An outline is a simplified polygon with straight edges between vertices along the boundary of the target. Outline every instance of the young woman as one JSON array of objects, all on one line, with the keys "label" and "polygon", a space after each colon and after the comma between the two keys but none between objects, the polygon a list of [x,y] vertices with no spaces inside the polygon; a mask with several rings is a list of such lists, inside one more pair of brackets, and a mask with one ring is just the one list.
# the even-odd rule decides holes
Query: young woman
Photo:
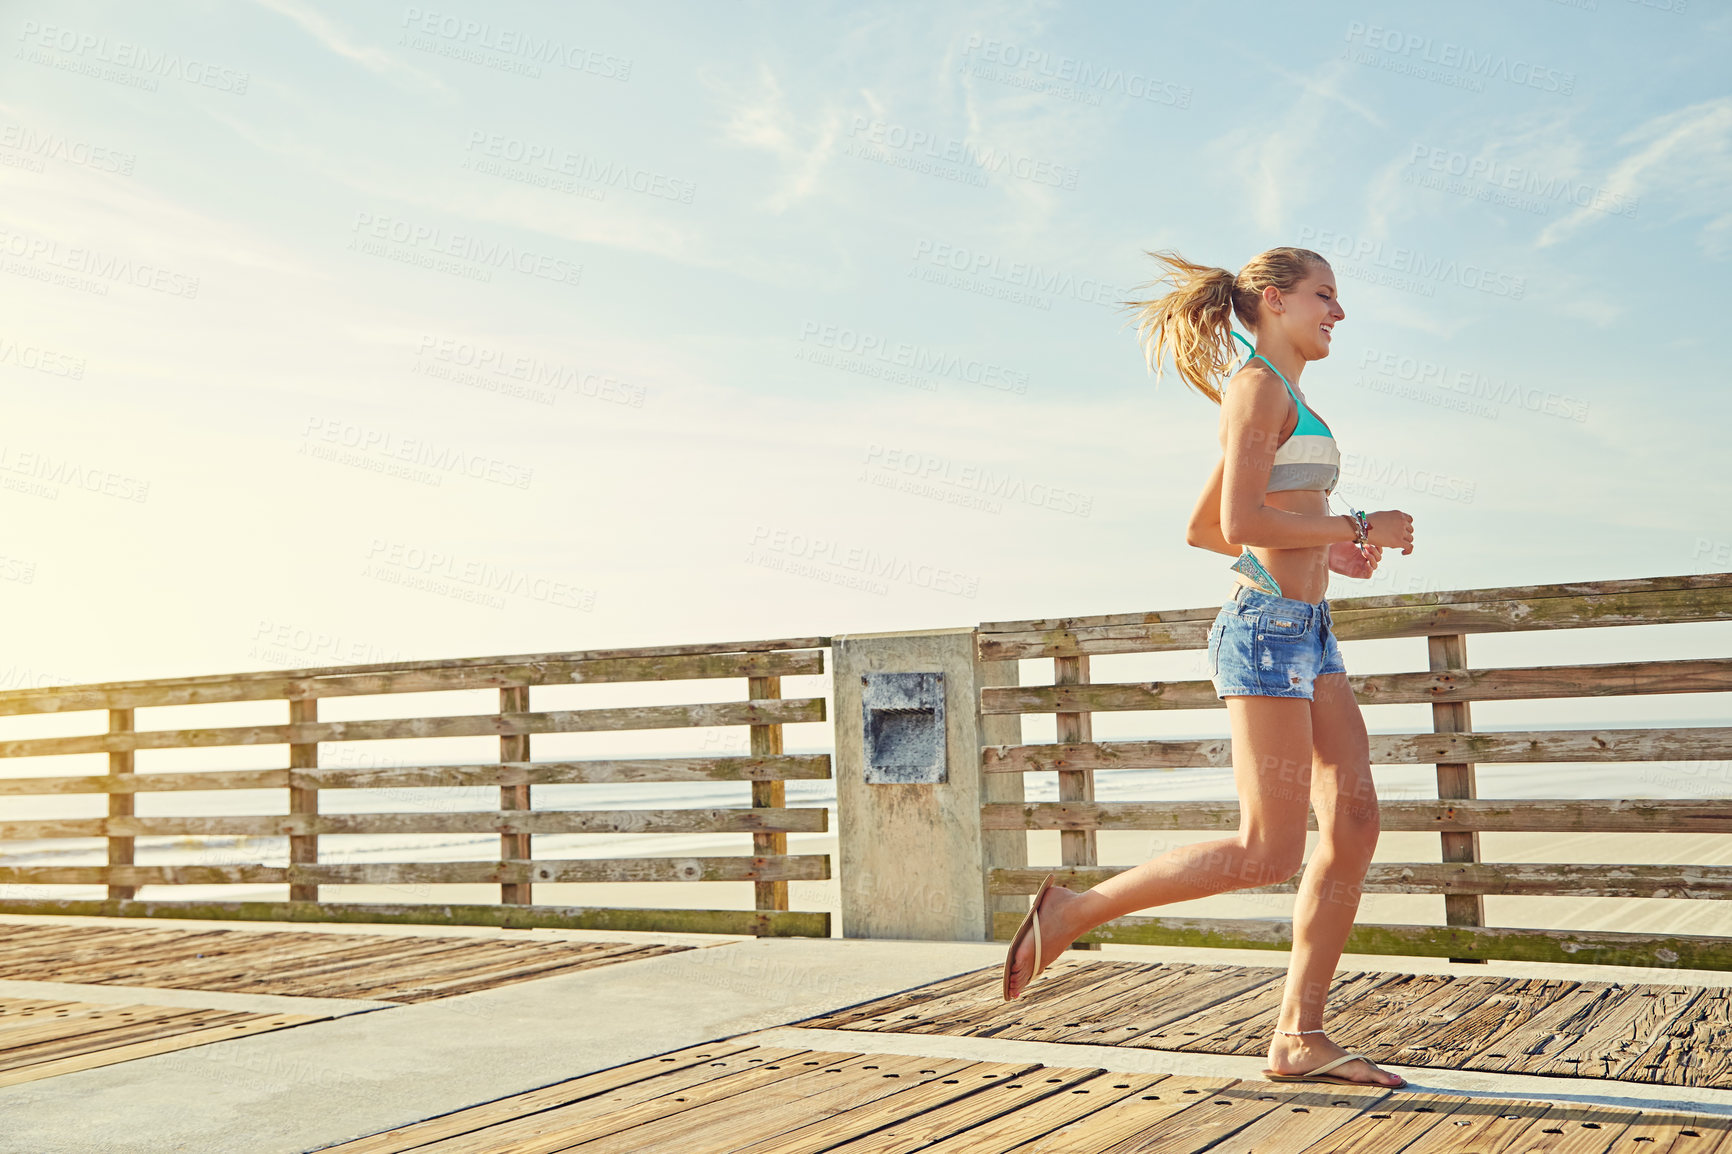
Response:
[{"label": "young woman", "polygon": [[[1079,935],[1111,919],[1150,907],[1281,881],[1298,872],[1305,853],[1308,804],[1317,814],[1319,840],[1300,883],[1293,916],[1291,963],[1269,1052],[1268,1078],[1404,1086],[1405,1081],[1331,1041],[1322,1028],[1327,992],[1357,911],[1360,888],[1379,835],[1378,806],[1368,760],[1367,731],[1335,640],[1326,593],[1330,573],[1369,578],[1386,547],[1413,552],[1412,518],[1399,510],[1331,515],[1327,501],[1339,476],[1339,453],[1331,432],[1297,390],[1306,363],[1328,357],[1333,327],[1344,318],[1329,263],[1310,250],[1283,247],[1256,256],[1237,275],[1159,252],[1169,293],[1133,303],[1148,360],[1159,378],[1163,352],[1170,350],[1183,381],[1221,406],[1221,457],[1190,519],[1186,543],[1239,558],[1232,567],[1236,585],[1212,625],[1207,648],[1211,681],[1228,711],[1241,822],[1236,836],[1177,848],[1080,894],[1044,883],[1007,954],[1004,995],[1013,999]],[[1226,377],[1234,354],[1233,316],[1256,337],[1254,352],[1218,391],[1212,381]]]}]

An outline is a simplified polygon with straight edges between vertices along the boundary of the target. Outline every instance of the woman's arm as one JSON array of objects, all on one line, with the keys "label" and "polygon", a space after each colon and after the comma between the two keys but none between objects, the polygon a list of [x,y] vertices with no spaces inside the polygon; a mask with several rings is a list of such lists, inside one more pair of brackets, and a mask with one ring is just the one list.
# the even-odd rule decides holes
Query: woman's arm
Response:
[{"label": "woman's arm", "polygon": [[1192,513],[1186,531],[1186,541],[1188,545],[1237,557],[1242,549],[1227,541],[1221,527],[1222,494],[1224,459],[1217,462],[1209,480]]}]

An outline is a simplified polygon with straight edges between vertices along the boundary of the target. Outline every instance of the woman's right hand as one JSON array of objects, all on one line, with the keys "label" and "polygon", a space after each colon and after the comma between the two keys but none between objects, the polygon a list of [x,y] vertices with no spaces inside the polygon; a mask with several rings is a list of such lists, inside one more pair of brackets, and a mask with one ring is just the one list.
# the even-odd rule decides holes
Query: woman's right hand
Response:
[{"label": "woman's right hand", "polygon": [[1404,555],[1413,552],[1413,521],[1411,516],[1399,510],[1386,510],[1368,514],[1369,531],[1368,542],[1387,548],[1399,548]]}]

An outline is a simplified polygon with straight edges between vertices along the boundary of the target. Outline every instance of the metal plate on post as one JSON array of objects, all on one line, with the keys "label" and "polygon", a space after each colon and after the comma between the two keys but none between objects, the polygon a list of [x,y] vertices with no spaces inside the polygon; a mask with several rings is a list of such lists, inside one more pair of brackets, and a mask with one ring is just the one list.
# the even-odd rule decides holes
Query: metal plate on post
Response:
[{"label": "metal plate on post", "polygon": [[939,672],[869,673],[861,675],[865,754],[864,779],[867,784],[940,784],[948,782],[944,704],[944,675]]}]

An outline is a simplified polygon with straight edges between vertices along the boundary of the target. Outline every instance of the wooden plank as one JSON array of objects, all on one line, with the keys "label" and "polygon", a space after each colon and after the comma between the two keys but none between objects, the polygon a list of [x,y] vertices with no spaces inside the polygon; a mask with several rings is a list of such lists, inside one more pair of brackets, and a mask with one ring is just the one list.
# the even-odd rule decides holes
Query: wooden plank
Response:
[{"label": "wooden plank", "polygon": [[[1575,598],[1661,591],[1691,590],[1708,592],[1732,589],[1732,571],[1718,573],[1670,575],[1534,585],[1491,587],[1343,598],[1331,602],[1332,610],[1411,606],[1425,604],[1441,605],[1470,604],[1491,601],[1518,601],[1551,598]],[[983,633],[1014,633],[1147,624],[1173,618],[1173,611],[1031,619],[985,623],[977,627]],[[1188,615],[1205,615],[1212,620],[1217,607],[1176,611]]]},{"label": "wooden plank", "polygon": [[234,1022],[154,1039],[138,1041],[82,1055],[72,1055],[11,1070],[0,1070],[0,1086],[6,1086],[224,1040],[264,1033],[324,1019],[329,1015],[270,1014],[251,1016],[246,1021]]},{"label": "wooden plank", "polygon": [[1051,1070],[1035,1062],[1006,1063],[978,1062],[945,1070],[929,1058],[915,1058],[916,1067],[903,1076],[923,1079],[900,1089],[874,1096],[869,1087],[863,1101],[845,1103],[841,1109],[792,1128],[776,1130],[779,1120],[771,1121],[758,1128],[768,1133],[754,1142],[729,1148],[732,1154],[819,1154],[860,1135],[880,1133],[899,1124],[946,1130],[955,1110],[990,1100],[996,1105],[1029,1098],[1032,1083],[1035,1093],[1050,1091],[1052,1083],[1102,1073],[1098,1070]]},{"label": "wooden plank", "polygon": [[827,811],[819,806],[775,810],[744,808],[649,810],[508,811],[317,814],[205,817],[187,816],[36,820],[0,822],[0,838],[40,838],[96,836],[119,833],[131,836],[264,836],[313,834],[544,833],[643,833],[748,832],[763,830],[798,832],[827,832]]},{"label": "wooden plank", "polygon": [[[728,1087],[726,1079],[704,1084],[671,1100],[667,1096],[604,1115],[572,1118],[567,1111],[552,1111],[478,1135],[471,1142],[449,1145],[448,1154],[539,1154],[585,1144],[587,1154],[649,1154],[653,1151],[688,1152],[706,1147],[706,1136],[724,1132],[730,1150],[894,1093],[919,1081],[965,1076],[976,1064],[961,1060],[887,1055],[863,1055],[802,1070],[791,1076],[748,1089]],[[1010,1075],[992,1067],[989,1077],[1005,1081]]]},{"label": "wooden plank", "polygon": [[927,1154],[978,1154],[1020,1146],[1076,1119],[1136,1097],[1167,1079],[1162,1074],[1124,1074],[1085,1069],[1044,1067],[1027,1076],[994,1088],[990,1093],[976,1093],[944,1107],[912,1117],[830,1147],[826,1154]]},{"label": "wooden plank", "polygon": [[[1732,799],[1634,799],[1483,799],[1452,801],[1381,801],[1379,807],[1382,828],[1385,832],[1460,830],[1512,832],[1663,832],[1732,833]],[[988,803],[981,808],[983,830],[1080,828],[1175,831],[1232,831],[1240,826],[1237,802],[1096,802],[1092,803]],[[0,823],[0,836],[11,836],[4,831],[21,823]],[[1308,829],[1316,829],[1315,815],[1308,815]]]},{"label": "wooden plank", "polygon": [[[1429,669],[1433,672],[1450,677],[1468,676],[1465,634],[1431,635],[1427,639]],[[1436,763],[1437,796],[1442,800],[1474,799],[1478,794],[1473,762]],[[1458,890],[1444,894],[1445,922],[1449,925],[1481,926],[1485,924],[1483,895],[1476,893],[1463,893]],[[1444,831],[1439,834],[1441,842],[1441,860],[1446,863],[1477,862],[1481,860],[1478,831]],[[1466,701],[1436,701],[1431,706],[1434,730],[1441,733],[1467,732],[1472,730],[1470,704]],[[1458,962],[1477,962],[1481,959],[1452,959]]]},{"label": "wooden plank", "polygon": [[[1511,960],[1640,966],[1658,968],[1732,969],[1732,939],[1705,935],[1672,935],[1493,927],[1457,927],[1360,923],[1351,931],[1343,952],[1363,954],[1495,958]],[[1094,940],[1131,944],[1177,945],[1195,947],[1291,950],[1290,920],[1127,917],[1110,921],[1089,932]],[[1001,913],[994,920],[995,937],[1007,941],[1019,920],[1012,914]]]},{"label": "wooden plank", "polygon": [[475,1133],[495,1124],[590,1100],[597,1112],[608,1112],[736,1073],[800,1060],[817,1061],[845,1056],[794,1049],[759,1047],[730,1042],[713,1042],[637,1061],[389,1130],[329,1148],[347,1154],[399,1154],[463,1135]]},{"label": "wooden plank", "polygon": [[1175,1024],[1222,1004],[1279,990],[1286,974],[1276,967],[1247,967],[1203,964],[1168,975],[1174,964],[1162,964],[1159,977],[1138,999],[1105,1009],[1095,1024],[1078,1032],[1076,1042],[1152,1048],[1181,1048],[1183,1028]]},{"label": "wooden plank", "polygon": [[[1624,729],[1540,730],[1458,733],[1370,734],[1370,760],[1373,765],[1422,765],[1442,762],[1533,763],[1723,760],[1732,756],[1732,727],[1702,726]],[[981,751],[984,772],[1048,772],[1065,769],[1118,769],[1231,767],[1231,740],[1224,738],[987,746]]]},{"label": "wooden plank", "polygon": [[[1380,1109],[1393,1099],[1392,1092],[1384,1088],[1313,1085],[1309,1092],[1294,1094],[1285,1086],[1270,1086],[1279,1104],[1265,1115],[1218,1144],[1208,1147],[1209,1154],[1268,1154],[1305,1148],[1329,1138],[1360,1116]],[[1455,1147],[1450,1154],[1464,1154],[1466,1147]],[[1335,1145],[1334,1150],[1340,1151],[1348,1148]]]},{"label": "wooden plank", "polygon": [[[752,725],[749,731],[750,753],[762,760],[783,754],[784,733],[781,725]],[[754,908],[786,911],[789,907],[789,891],[786,881],[763,879],[754,881]],[[774,809],[785,807],[786,790],[782,780],[752,781],[751,798],[753,807]],[[778,831],[753,833],[753,854],[760,857],[781,856],[787,853],[787,833]],[[748,680],[748,697],[753,700],[780,699],[782,689],[780,677],[753,677]]]},{"label": "wooden plank", "polygon": [[[1459,1136],[1461,1129],[1452,1126],[1452,1115],[1460,1112],[1465,1119],[1482,1116],[1483,1106],[1480,1101],[1461,1095],[1420,1093],[1405,1091],[1377,1102],[1325,1136],[1292,1154],[1338,1154],[1349,1151],[1353,1154],[1397,1154],[1435,1130]],[[1525,1106],[1531,1118],[1534,1106],[1525,1104],[1508,1108],[1511,1112],[1520,1113]],[[1448,1147],[1452,1154],[1466,1154],[1466,1146]],[[1330,1086],[1327,1091],[1333,1096],[1334,1091],[1350,1088]]]},{"label": "wooden plank", "polygon": [[969,971],[881,998],[868,1000],[854,1005],[794,1022],[789,1025],[812,1028],[857,1028],[854,1024],[878,1015],[892,1015],[918,1005],[957,993],[983,989],[997,981],[997,967],[985,967],[977,970]]},{"label": "wooden plank", "polygon": [[[1646,578],[1631,582],[1591,582],[1493,589],[1444,591],[1331,600],[1335,631],[1342,640],[1397,637],[1724,620],[1732,616],[1732,578],[1725,573]],[[983,624],[978,631],[978,655],[983,661],[1202,648],[1218,606],[1160,612]]]},{"label": "wooden plank", "polygon": [[[829,754],[802,754],[771,757],[731,756],[645,759],[601,759],[556,762],[463,764],[369,768],[330,767],[308,768],[295,776],[308,788],[490,787],[534,784],[813,780],[831,778],[831,763]],[[0,778],[1,796],[287,788],[291,779],[289,769],[184,772],[135,773],[119,780],[103,775],[49,776]],[[109,754],[110,758],[133,756],[129,753]]]},{"label": "wooden plank", "polygon": [[[1383,863],[1371,863],[1361,886],[1362,892],[1422,894],[1627,897],[1732,900],[1732,866],[1658,865],[1581,865],[1570,863]],[[989,893],[1032,893],[1051,869],[1017,867],[989,870]],[[1134,866],[1065,870],[1057,883],[1083,891]],[[1298,892],[1299,878],[1238,891],[1245,894]]]},{"label": "wooden plank", "polygon": [[1727,1071],[1727,1049],[1732,1046],[1732,990],[1716,988],[1702,990],[1690,1008],[1690,1012],[1673,1020],[1639,1053],[1618,1069],[1618,1076],[1623,1079],[1661,1082],[1670,1085],[1724,1085],[1732,1081]]},{"label": "wooden plank", "polygon": [[521,734],[614,731],[751,724],[815,722],[826,720],[824,698],[624,707],[515,714],[509,717],[494,714],[157,731],[0,741],[0,758],[52,756],[140,749],[189,748]]},{"label": "wooden plank", "polygon": [[[529,862],[533,855],[530,834],[514,832],[500,834],[502,863]],[[529,734],[503,734],[500,738],[500,763],[505,764],[521,764],[531,762]],[[499,689],[499,707],[501,718],[530,713],[529,686],[515,686]],[[500,807],[502,811],[532,811],[531,787],[527,782],[500,786]],[[501,881],[501,902],[505,904],[527,905],[532,903],[532,884],[526,881]]]},{"label": "wooden plank", "polygon": [[[734,677],[758,672],[822,674],[822,653],[792,656],[791,663],[741,661],[642,669],[573,669],[605,662],[625,663],[656,658],[713,655],[733,659],[797,649],[822,650],[831,643],[825,636],[760,641],[648,647],[337,666],[83,684],[0,691],[0,715],[225,702],[247,700],[504,687],[511,684],[568,683],[574,680],[659,680],[692,677]],[[473,673],[474,680],[436,675],[452,671]]]},{"label": "wooden plank", "polygon": [[[1638,1116],[1637,1111],[1595,1106],[1555,1104],[1543,1116],[1532,1120],[1509,1139],[1509,1149],[1527,1154],[1603,1154],[1617,1144],[1620,1136]],[[1639,1145],[1628,1149],[1640,1150]]]},{"label": "wooden plank", "polygon": [[[131,866],[134,862],[135,839],[127,836],[112,836],[107,839],[107,863],[110,868]],[[135,768],[135,755],[129,750],[108,753],[109,779],[133,777]],[[135,815],[134,797],[129,793],[117,791],[109,794],[107,809],[109,818],[126,818]],[[134,714],[132,709],[113,709],[108,712],[109,733],[128,733],[134,729]],[[113,900],[131,899],[137,897],[136,886],[109,882],[106,897]]]},{"label": "wooden plank", "polygon": [[[1098,863],[1095,831],[1083,829],[1061,830],[1061,862],[1067,866],[1092,866]],[[1058,773],[1058,791],[1060,803],[1093,802],[1094,794],[1092,771],[1084,769],[1064,769]],[[1060,711],[1055,715],[1056,737],[1059,743],[1077,744],[1092,742],[1092,718],[1088,712]],[[1084,686],[1090,681],[1089,661],[1086,656],[1056,658],[1054,679],[1058,686]],[[986,693],[991,691],[982,690],[983,713]]]},{"label": "wooden plank", "polygon": [[[1548,699],[1732,691],[1732,658],[1706,658],[1527,667],[1505,667],[1349,675],[1350,686],[1362,705]],[[987,715],[1226,708],[1208,680],[1178,680],[1167,682],[1116,683],[988,687],[980,689],[981,713]]]},{"label": "wooden plank", "polygon": [[[1545,1118],[1561,1106],[1557,1104],[1524,1100],[1481,1100],[1474,1106],[1456,1111],[1449,1118],[1433,1124],[1402,1150],[1401,1154],[1463,1154],[1467,1151],[1506,1152],[1513,1154],[1524,1148],[1510,1145],[1516,1137],[1529,1129],[1536,1119]],[[1326,1148],[1332,1154],[1340,1147],[1325,1148],[1304,1154],[1323,1154]]]},{"label": "wooden plank", "polygon": [[321,788],[380,788],[603,783],[818,780],[832,777],[830,754],[783,754],[774,756],[719,756],[647,759],[608,759],[522,763],[491,763],[369,769],[325,768],[315,777]]},{"label": "wooden plank", "polygon": [[[289,767],[288,811],[293,816],[316,816],[319,812],[319,791],[301,778],[298,771],[318,767],[319,747],[317,741],[292,743],[288,747]],[[319,841],[317,833],[290,833],[289,838],[289,862],[291,867],[316,864],[319,858]],[[288,701],[290,729],[295,730],[316,723],[318,715],[318,697],[298,697]],[[317,884],[297,880],[290,883],[288,895],[290,902],[316,902],[320,896]]]},{"label": "wooden plank", "polygon": [[556,906],[510,907],[437,903],[330,903],[158,901],[43,900],[0,898],[0,913],[90,916],[193,918],[203,920],[251,920],[356,923],[490,925],[505,928],[541,927],[753,935],[760,933],[760,921],[768,925],[773,936],[830,937],[830,916],[826,912],[662,909]]},{"label": "wooden plank", "polygon": [[[1168,1039],[1182,1038],[1186,1048],[1245,1056],[1263,1056],[1267,1054],[1281,1007],[1282,983],[1271,982],[1251,989],[1233,998],[1220,1001],[1214,1007],[1166,1024],[1162,1031]],[[1387,985],[1400,976],[1388,972],[1341,971],[1332,976],[1327,998],[1331,1006],[1348,1002]],[[1146,1036],[1131,1044],[1152,1046],[1157,1044]]]}]

